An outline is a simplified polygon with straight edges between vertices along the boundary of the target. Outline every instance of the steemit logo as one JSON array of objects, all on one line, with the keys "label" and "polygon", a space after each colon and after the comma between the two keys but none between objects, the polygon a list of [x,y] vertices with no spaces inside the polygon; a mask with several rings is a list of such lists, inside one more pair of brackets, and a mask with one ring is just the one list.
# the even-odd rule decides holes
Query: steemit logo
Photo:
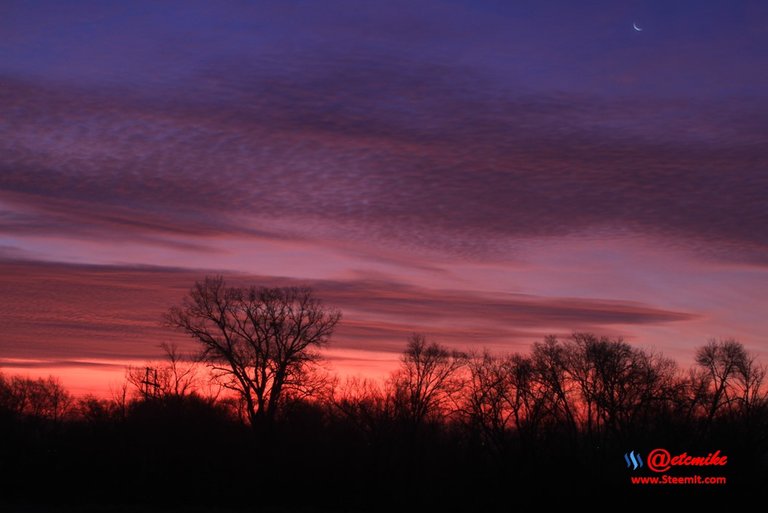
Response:
[{"label": "steemit logo", "polygon": [[641,454],[634,451],[629,452],[624,454],[624,458],[627,464],[627,468],[632,467],[632,470],[636,470],[643,467],[643,461],[640,455]]}]

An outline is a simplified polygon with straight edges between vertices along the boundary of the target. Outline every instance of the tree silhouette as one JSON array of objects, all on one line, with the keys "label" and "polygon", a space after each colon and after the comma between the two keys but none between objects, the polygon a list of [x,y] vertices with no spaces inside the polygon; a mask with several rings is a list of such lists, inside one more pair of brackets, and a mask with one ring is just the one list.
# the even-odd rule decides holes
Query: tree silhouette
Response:
[{"label": "tree silhouette", "polygon": [[579,429],[577,404],[575,402],[574,383],[569,373],[570,357],[569,351],[565,344],[553,336],[547,336],[543,342],[534,343],[531,359],[534,371],[536,386],[540,388],[541,407],[545,409],[553,424],[563,426],[574,436]]},{"label": "tree silhouette", "polygon": [[428,344],[424,335],[412,334],[401,360],[401,368],[393,375],[395,409],[398,414],[413,425],[421,425],[430,415],[441,413],[453,401],[457,399],[456,395],[461,391],[463,383],[459,380],[458,371],[467,363],[467,354],[456,351],[450,351],[445,347],[436,343]]},{"label": "tree silhouette", "polygon": [[313,381],[314,364],[321,358],[317,349],[326,345],[341,317],[341,312],[324,306],[308,288],[229,287],[219,275],[206,278],[193,287],[181,305],[171,308],[165,317],[168,324],[187,333],[202,345],[201,359],[207,363],[225,387],[237,393],[243,402],[251,425],[255,427],[274,418],[286,393],[300,393],[317,384]]},{"label": "tree silhouette", "polygon": [[616,435],[628,432],[633,427],[643,425],[658,411],[657,405],[670,399],[671,390],[675,387],[676,366],[673,361],[631,346],[620,339],[613,339],[577,332],[566,346],[569,357],[569,374],[579,390],[580,408],[588,435],[603,436],[607,430]]},{"label": "tree silhouette", "polygon": [[709,424],[721,412],[728,413],[741,409],[749,411],[758,404],[764,403],[766,397],[762,386],[767,370],[757,363],[755,357],[749,354],[741,343],[731,338],[723,341],[711,340],[697,351],[696,362],[702,370],[698,375],[698,389],[706,406],[706,418]]},{"label": "tree silhouette", "polygon": [[[228,511],[252,511],[257,500],[259,510],[284,511],[287,507],[317,511],[390,511],[408,506],[447,510],[504,509],[512,498],[561,497],[570,502],[614,495],[628,499],[628,477],[649,475],[649,468],[627,468],[624,453],[635,450],[645,458],[653,446],[698,456],[717,450],[728,457],[729,467],[701,470],[729,476],[722,493],[757,496],[763,491],[768,468],[768,414],[764,368],[736,340],[714,341],[699,349],[695,371],[687,376],[670,360],[616,338],[577,333],[567,338],[548,337],[527,354],[498,355],[487,351],[466,355],[414,335],[407,343],[399,368],[385,381],[349,377],[329,394],[305,380],[305,371],[315,360],[301,359],[303,367],[288,369],[278,408],[279,420],[264,430],[249,428],[254,412],[247,413],[242,393],[203,398],[185,380],[181,366],[176,379],[147,379],[146,367],[136,376],[160,391],[128,397],[123,386],[111,400],[96,396],[81,397],[74,409],[67,406],[70,397],[56,380],[0,375],[0,463],[6,468],[2,504],[40,499],[55,504],[82,501],[82,482],[90,485],[87,500],[111,509],[113,502],[124,500],[126,486],[133,490],[127,512],[159,500],[192,511],[226,506]],[[231,353],[207,352],[209,365],[229,371],[225,357],[237,358],[238,366],[249,360],[248,377],[277,372],[279,361],[263,368],[256,362],[251,330],[269,327],[272,337],[262,342],[276,352],[283,333],[304,333],[288,326],[302,303],[287,302],[282,324],[256,307],[278,309],[257,303],[257,290],[229,288],[214,280],[197,285],[208,298],[188,298],[180,315],[191,316],[205,307],[217,315],[182,318],[221,344],[231,343]],[[701,487],[677,487],[685,497],[710,501],[714,494],[701,495]],[[262,490],[301,490],[293,495],[254,492],[254,482]],[[150,369],[172,367],[173,361],[152,363]],[[237,380],[231,371],[218,379]],[[262,395],[269,404],[269,387]],[[200,381],[211,378],[201,371]]]},{"label": "tree silhouette", "polygon": [[178,349],[177,345],[164,343],[159,346],[165,351],[166,361],[161,363],[155,362],[149,362],[143,366],[129,366],[126,371],[126,380],[143,399],[170,397],[179,397],[188,395],[197,389],[198,382],[197,369],[194,363],[185,359]]},{"label": "tree silhouette", "polygon": [[393,406],[393,394],[381,389],[377,383],[371,380],[354,377],[349,377],[339,386],[335,387],[331,399],[334,412],[340,413],[343,418],[351,422],[358,430],[366,435],[369,440],[376,440],[394,417]]},{"label": "tree silhouette", "polygon": [[517,426],[518,415],[521,410],[520,397],[516,392],[514,377],[513,361],[511,357],[504,358],[493,355],[485,350],[481,355],[473,355],[468,359],[469,378],[465,392],[464,411],[471,429],[476,430],[481,437],[495,449],[500,450],[512,428]]},{"label": "tree silhouette", "polygon": [[15,376],[7,378],[0,372],[0,408],[16,415],[58,421],[62,420],[69,411],[73,403],[73,398],[57,378],[53,377],[33,379],[27,377]]}]

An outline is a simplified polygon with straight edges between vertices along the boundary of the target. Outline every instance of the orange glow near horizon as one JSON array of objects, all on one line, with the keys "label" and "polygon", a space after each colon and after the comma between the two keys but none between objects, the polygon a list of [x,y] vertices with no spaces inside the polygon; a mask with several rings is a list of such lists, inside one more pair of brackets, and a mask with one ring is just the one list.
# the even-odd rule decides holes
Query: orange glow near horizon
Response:
[{"label": "orange glow near horizon", "polygon": [[[46,364],[45,360],[35,360],[15,358],[0,359],[0,372],[8,376],[17,375],[33,378],[46,378],[50,376],[58,378],[71,394],[77,397],[92,395],[106,400],[120,393],[121,387],[126,383],[125,376],[126,368],[130,366],[141,367],[153,363],[146,360],[109,361],[105,360],[84,360],[63,365],[54,365]],[[324,353],[323,367],[342,380],[348,377],[357,377],[383,382],[397,366],[399,361],[399,355],[392,353],[343,349],[326,349]],[[162,363],[162,359],[155,362]]]}]

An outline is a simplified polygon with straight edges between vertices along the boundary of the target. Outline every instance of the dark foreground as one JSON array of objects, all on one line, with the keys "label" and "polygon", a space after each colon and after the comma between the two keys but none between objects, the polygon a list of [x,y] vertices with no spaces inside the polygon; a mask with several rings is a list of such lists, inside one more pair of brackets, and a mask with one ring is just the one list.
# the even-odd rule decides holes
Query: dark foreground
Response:
[{"label": "dark foreground", "polygon": [[[137,399],[106,401],[89,397],[71,403],[56,381],[0,377],[0,512],[174,512],[517,511],[525,508],[584,507],[601,510],[643,507],[666,510],[666,506],[732,506],[768,499],[768,403],[763,380],[767,371],[736,342],[711,343],[697,354],[697,367],[683,373],[670,361],[633,348],[622,342],[577,335],[572,342],[535,344],[531,356],[490,357],[451,354],[435,345],[405,353],[402,370],[384,387],[359,382],[328,388],[307,398],[287,397],[281,400],[279,412],[271,417],[245,417],[238,401],[204,398],[194,392],[179,393],[176,388],[138,388]],[[726,480],[724,484],[632,484],[632,479],[675,480],[684,477]]]},{"label": "dark foreground", "polygon": [[[537,440],[526,444],[512,437],[498,449],[456,425],[438,424],[414,427],[393,422],[366,433],[345,418],[331,417],[319,406],[303,405],[266,433],[257,433],[202,400],[183,400],[134,403],[124,419],[106,418],[55,423],[7,417],[2,419],[3,511],[34,512],[115,512],[374,511],[425,510],[514,511],[520,503],[546,505],[586,502],[596,506],[618,500],[636,504],[685,499],[702,505],[766,496],[765,434],[735,421],[722,422],[705,432],[692,431],[688,425],[649,426],[624,440],[606,440],[594,445],[587,436],[552,431],[539,433]],[[653,476],[646,466],[636,471],[628,469],[623,455],[632,449],[646,457],[651,449],[663,446],[673,453],[706,454],[716,449],[728,456],[727,466],[678,469],[670,473],[726,476],[727,485],[630,485],[630,476]]]}]

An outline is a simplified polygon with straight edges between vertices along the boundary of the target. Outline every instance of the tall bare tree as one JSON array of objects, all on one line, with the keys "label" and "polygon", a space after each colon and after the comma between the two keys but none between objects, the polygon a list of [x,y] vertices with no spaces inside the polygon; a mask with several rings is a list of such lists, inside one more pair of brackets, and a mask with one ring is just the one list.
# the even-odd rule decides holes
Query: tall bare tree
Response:
[{"label": "tall bare tree", "polygon": [[221,276],[208,277],[194,285],[181,305],[171,308],[165,317],[168,324],[187,333],[202,345],[201,359],[208,364],[224,386],[236,392],[242,400],[251,423],[254,427],[274,418],[286,394],[306,392],[306,387],[317,385],[312,378],[315,365],[320,358],[319,349],[327,344],[342,314],[338,311],[325,306],[309,288],[228,287]]},{"label": "tall bare tree", "polygon": [[463,384],[458,373],[467,363],[467,354],[456,351],[451,351],[445,347],[436,343],[427,343],[425,336],[420,334],[413,334],[410,339],[401,359],[401,367],[393,376],[396,411],[414,425],[422,424],[430,415],[443,413],[448,405],[456,400]]},{"label": "tall bare tree", "polygon": [[464,413],[471,427],[477,431],[480,436],[494,448],[501,448],[508,433],[515,425],[515,417],[518,411],[515,392],[511,357],[502,357],[494,356],[486,350],[481,355],[473,354],[468,361],[469,379],[464,395]]},{"label": "tall bare tree", "polygon": [[741,343],[733,339],[717,341],[713,339],[697,351],[696,362],[701,369],[699,377],[706,407],[706,418],[709,423],[722,412],[732,412],[738,409],[749,410],[756,405],[765,402],[766,398],[763,383],[767,370],[756,362],[756,358],[748,353]]},{"label": "tall bare tree", "polygon": [[578,410],[578,398],[575,392],[576,387],[569,372],[570,366],[570,352],[568,346],[551,335],[546,337],[544,341],[534,343],[531,358],[536,383],[535,387],[543,391],[542,400],[546,401],[543,407],[547,410],[550,417],[557,422],[567,427],[573,434],[577,433],[579,427]]}]

